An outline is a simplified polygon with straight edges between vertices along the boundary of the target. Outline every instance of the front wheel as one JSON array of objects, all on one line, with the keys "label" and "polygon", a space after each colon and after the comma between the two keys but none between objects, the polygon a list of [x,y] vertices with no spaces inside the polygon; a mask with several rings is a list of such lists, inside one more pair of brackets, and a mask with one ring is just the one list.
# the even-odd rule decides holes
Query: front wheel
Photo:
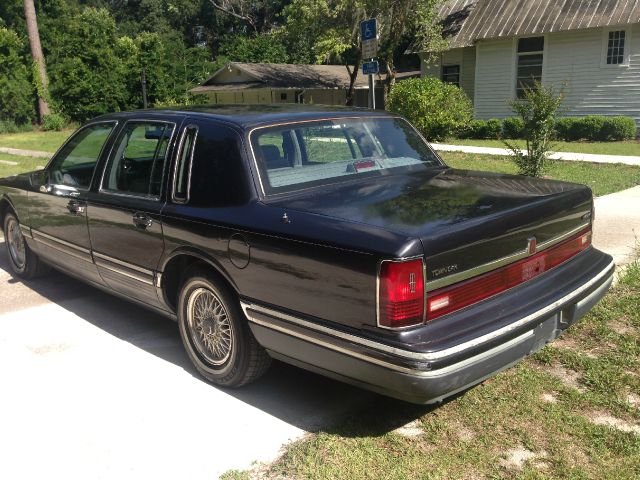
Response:
[{"label": "front wheel", "polygon": [[3,229],[5,238],[5,246],[10,267],[13,273],[20,278],[29,279],[37,277],[46,269],[37,255],[30,249],[22,233],[17,217],[12,213],[7,213],[4,219]]},{"label": "front wheel", "polygon": [[201,375],[213,383],[228,387],[238,387],[256,380],[269,368],[270,358],[264,349],[259,345],[251,332],[238,303],[237,298],[227,287],[204,270],[197,269],[189,274],[180,292],[178,308],[178,318],[181,337],[189,358]]}]

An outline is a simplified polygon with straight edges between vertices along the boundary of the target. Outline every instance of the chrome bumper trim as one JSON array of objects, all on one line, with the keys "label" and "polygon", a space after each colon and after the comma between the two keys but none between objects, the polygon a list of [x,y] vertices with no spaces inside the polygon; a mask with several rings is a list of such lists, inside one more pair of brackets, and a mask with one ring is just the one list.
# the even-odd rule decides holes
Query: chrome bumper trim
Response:
[{"label": "chrome bumper trim", "polygon": [[[334,345],[311,338],[285,328],[252,317],[249,310],[253,310],[300,326],[383,352],[391,354],[408,360],[428,362],[445,358],[482,345],[507,334],[525,325],[535,319],[548,314],[562,305],[569,302],[597,283],[610,272],[615,265],[613,260],[593,278],[565,296],[533,313],[497,330],[447,349],[434,352],[422,353],[409,351],[366,339],[307,321],[300,318],[271,309],[247,302],[241,301],[241,306],[249,321],[296,336],[302,336],[314,343],[322,342],[326,347],[334,349]],[[343,353],[353,352],[349,350]]]},{"label": "chrome bumper trim", "polygon": [[90,263],[93,263],[90,250],[57,238],[34,229],[32,229],[32,238],[37,241],[59,251]]},{"label": "chrome bumper trim", "polygon": [[[530,256],[527,247],[524,250],[495,260],[477,267],[452,274],[442,278],[426,281],[426,291],[430,292],[443,287],[451,285],[488,272]],[[589,223],[584,223],[578,227],[537,245],[536,254],[555,245],[563,241],[589,226]],[[427,263],[429,262],[429,258],[427,258]]]}]

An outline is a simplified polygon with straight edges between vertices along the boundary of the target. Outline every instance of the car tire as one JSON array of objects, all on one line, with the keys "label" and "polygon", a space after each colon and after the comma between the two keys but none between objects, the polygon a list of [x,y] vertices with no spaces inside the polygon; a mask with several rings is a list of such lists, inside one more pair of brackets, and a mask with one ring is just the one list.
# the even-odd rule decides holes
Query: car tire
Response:
[{"label": "car tire", "polygon": [[205,270],[198,268],[187,273],[179,295],[178,308],[178,319],[180,334],[188,356],[200,374],[210,382],[225,387],[239,387],[257,379],[266,372],[272,360],[265,350],[260,346],[250,330],[248,323],[240,307],[237,296],[222,282]]},{"label": "car tire", "polygon": [[33,279],[44,273],[47,269],[36,253],[34,253],[28,245],[22,233],[18,219],[13,213],[10,212],[5,215],[3,222],[3,229],[5,240],[5,247],[9,265],[13,274],[18,277],[24,279]]}]

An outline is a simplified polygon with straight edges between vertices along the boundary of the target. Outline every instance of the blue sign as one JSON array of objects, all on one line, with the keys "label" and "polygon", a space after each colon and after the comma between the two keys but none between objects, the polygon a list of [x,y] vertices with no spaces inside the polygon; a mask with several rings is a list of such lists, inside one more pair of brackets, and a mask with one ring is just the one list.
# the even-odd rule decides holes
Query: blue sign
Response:
[{"label": "blue sign", "polygon": [[375,18],[373,18],[368,20],[362,21],[360,25],[361,27],[361,39],[363,42],[377,38],[377,23]]},{"label": "blue sign", "polygon": [[377,74],[379,71],[379,66],[377,61],[371,61],[369,62],[365,62],[362,64],[363,70],[363,74],[366,75],[370,75]]}]

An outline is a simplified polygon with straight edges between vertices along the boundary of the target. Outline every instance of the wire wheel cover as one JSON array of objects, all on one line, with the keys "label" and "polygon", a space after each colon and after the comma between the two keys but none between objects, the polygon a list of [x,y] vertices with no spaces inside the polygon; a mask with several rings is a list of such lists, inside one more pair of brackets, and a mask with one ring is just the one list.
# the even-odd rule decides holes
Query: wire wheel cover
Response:
[{"label": "wire wheel cover", "polygon": [[232,352],[234,340],[234,331],[226,310],[220,299],[210,290],[205,288],[198,288],[190,295],[187,307],[187,318],[190,336],[193,344],[201,356],[209,363],[215,365],[222,365],[227,361]]},{"label": "wire wheel cover", "polygon": [[15,265],[18,269],[22,269],[25,264],[26,256],[25,241],[18,223],[14,218],[10,218],[7,225],[7,243],[12,260]]}]

